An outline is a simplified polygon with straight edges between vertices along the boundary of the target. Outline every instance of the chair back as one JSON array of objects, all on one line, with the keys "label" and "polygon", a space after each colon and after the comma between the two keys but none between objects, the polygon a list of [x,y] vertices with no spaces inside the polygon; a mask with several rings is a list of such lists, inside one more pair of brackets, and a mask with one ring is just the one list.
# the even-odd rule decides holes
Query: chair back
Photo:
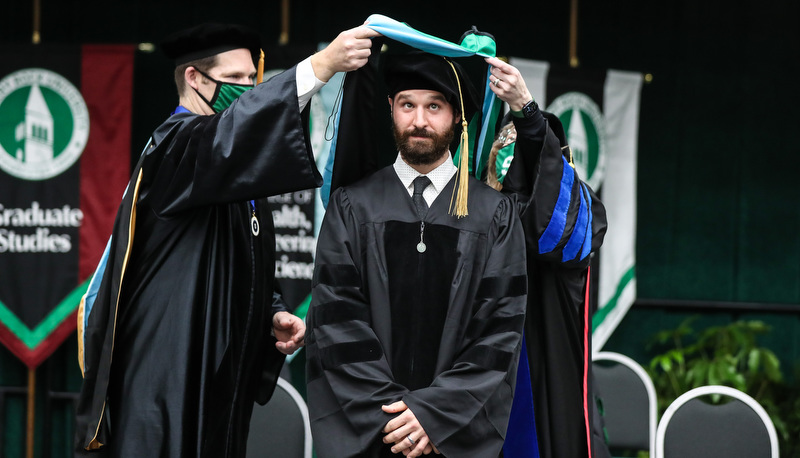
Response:
[{"label": "chair back", "polygon": [[252,414],[246,453],[247,458],[269,457],[292,458],[312,458],[312,440],[308,410],[305,401],[296,389],[286,379],[278,378],[277,385],[271,398],[267,404],[263,406],[256,404]]},{"label": "chair back", "polygon": [[604,425],[607,433],[609,448],[613,450],[647,450],[654,458],[657,417],[657,400],[654,385],[648,374],[637,362],[622,354],[611,352],[600,352],[594,355],[592,369],[597,393],[602,400]]},{"label": "chair back", "polygon": [[[693,458],[698,457],[753,458],[778,458],[778,444],[776,430],[769,416],[760,404],[747,394],[733,388],[724,386],[704,386],[685,393],[672,402],[664,414],[658,426],[656,441],[657,454],[659,458]],[[729,402],[721,404],[711,404],[700,398],[710,394],[719,394],[729,398]]]}]

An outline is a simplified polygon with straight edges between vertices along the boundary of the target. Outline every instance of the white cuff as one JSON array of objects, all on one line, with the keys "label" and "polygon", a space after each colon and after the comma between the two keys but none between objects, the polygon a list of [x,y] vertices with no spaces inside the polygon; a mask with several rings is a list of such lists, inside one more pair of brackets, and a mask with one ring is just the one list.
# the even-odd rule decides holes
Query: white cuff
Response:
[{"label": "white cuff", "polygon": [[296,67],[296,80],[299,108],[301,112],[304,109],[313,95],[317,93],[326,83],[317,78],[314,72],[310,61],[311,57],[309,57],[300,62]]}]

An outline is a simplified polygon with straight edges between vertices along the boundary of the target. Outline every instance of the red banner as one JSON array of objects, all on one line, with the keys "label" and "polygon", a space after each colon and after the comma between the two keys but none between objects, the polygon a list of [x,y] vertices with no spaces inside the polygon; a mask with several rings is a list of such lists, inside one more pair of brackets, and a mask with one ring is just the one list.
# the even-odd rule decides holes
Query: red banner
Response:
[{"label": "red banner", "polygon": [[134,47],[129,45],[86,45],[82,46],[37,45],[33,46],[0,46],[0,75],[0,342],[30,368],[38,367],[76,328],[76,310],[89,278],[102,253],[130,172],[131,117]]}]

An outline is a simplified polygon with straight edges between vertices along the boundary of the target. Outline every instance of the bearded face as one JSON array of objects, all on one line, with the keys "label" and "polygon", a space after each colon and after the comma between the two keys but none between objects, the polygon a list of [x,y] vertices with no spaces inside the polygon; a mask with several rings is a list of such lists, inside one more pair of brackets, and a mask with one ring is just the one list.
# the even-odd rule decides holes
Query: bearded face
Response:
[{"label": "bearded face", "polygon": [[446,130],[439,132],[422,128],[413,128],[410,130],[401,131],[397,124],[394,124],[393,129],[394,138],[398,149],[404,161],[411,165],[429,165],[438,161],[447,152],[454,137],[455,129],[455,124],[450,124]]}]

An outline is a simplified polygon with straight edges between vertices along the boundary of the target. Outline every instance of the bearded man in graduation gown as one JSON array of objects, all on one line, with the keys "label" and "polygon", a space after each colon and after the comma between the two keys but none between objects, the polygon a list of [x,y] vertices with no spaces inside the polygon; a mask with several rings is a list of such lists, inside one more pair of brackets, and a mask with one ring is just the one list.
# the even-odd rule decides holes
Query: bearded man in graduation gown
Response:
[{"label": "bearded man in graduation gown", "polygon": [[607,226],[605,208],[592,189],[582,181],[572,165],[571,155],[562,126],[557,116],[541,111],[531,95],[517,68],[499,59],[486,58],[491,67],[490,88],[511,110],[501,125],[514,124],[503,136],[516,134],[515,142],[504,138],[513,152],[512,160],[497,186],[517,204],[526,235],[529,291],[525,330],[526,348],[532,391],[539,456],[557,458],[597,458],[610,457],[602,428],[602,419],[595,407],[595,391],[591,374],[591,314],[589,296],[589,267],[592,254],[600,248]]},{"label": "bearded man in graduation gown", "polygon": [[274,231],[266,197],[320,185],[307,130],[308,100],[335,72],[355,70],[367,62],[373,31],[362,26],[341,33],[327,48],[263,84],[252,88],[256,70],[254,59],[260,48],[256,33],[236,25],[205,24],[173,34],[163,44],[164,52],[175,61],[180,106],[153,134],[136,166],[119,211],[108,247],[79,311],[79,355],[84,381],[77,410],[76,453],[124,457],[244,457],[254,400],[267,401],[284,357],[303,344],[304,322],[288,312],[274,291]]},{"label": "bearded man in graduation gown", "polygon": [[[497,457],[500,453],[508,421],[520,348],[526,296],[525,251],[521,225],[511,200],[466,174],[461,182],[450,152],[451,139],[463,128],[462,115],[475,110],[474,94],[459,66],[442,57],[421,53],[408,53],[386,57],[385,76],[398,153],[395,163],[352,185],[339,188],[331,196],[318,241],[307,338],[308,401],[316,450],[319,457],[382,457],[402,453],[410,457],[436,452],[449,457]],[[462,217],[452,214],[453,189],[466,191],[468,215]]]}]

